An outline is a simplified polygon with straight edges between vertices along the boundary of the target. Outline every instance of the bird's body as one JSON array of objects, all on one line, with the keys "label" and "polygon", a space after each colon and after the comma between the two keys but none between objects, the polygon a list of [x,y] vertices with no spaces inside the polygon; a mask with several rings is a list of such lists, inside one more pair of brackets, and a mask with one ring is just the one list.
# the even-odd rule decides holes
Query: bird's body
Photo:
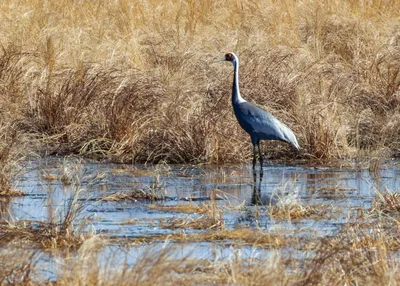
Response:
[{"label": "bird's body", "polygon": [[260,140],[278,140],[289,143],[299,150],[300,147],[294,134],[288,126],[287,126],[270,113],[258,107],[251,104],[242,98],[240,94],[239,87],[238,73],[239,69],[239,61],[237,56],[233,53],[228,53],[223,60],[232,62],[234,69],[234,75],[232,93],[232,104],[235,115],[241,127],[250,135],[253,146],[253,168],[255,168],[256,158],[255,159],[256,151],[256,146],[259,150],[259,156],[261,168],[262,168],[262,158],[259,146]]},{"label": "bird's body", "polygon": [[237,119],[241,127],[255,140],[278,140],[283,141],[289,143],[293,145],[298,149],[299,147],[295,136],[291,130],[283,123],[271,114],[263,110],[262,109],[247,102],[243,102],[238,104],[234,106],[234,111]]}]

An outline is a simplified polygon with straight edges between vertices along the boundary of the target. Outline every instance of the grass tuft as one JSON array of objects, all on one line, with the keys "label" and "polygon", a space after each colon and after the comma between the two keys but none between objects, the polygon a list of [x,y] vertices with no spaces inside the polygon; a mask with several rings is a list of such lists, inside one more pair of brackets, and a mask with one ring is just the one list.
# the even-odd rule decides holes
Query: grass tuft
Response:
[{"label": "grass tuft", "polygon": [[391,213],[398,214],[400,211],[400,195],[398,192],[394,192],[387,190],[386,190],[382,192],[376,190],[376,196],[373,201],[371,209],[372,214],[373,213]]},{"label": "grass tuft", "polygon": [[83,243],[86,239],[90,237],[91,233],[87,231],[83,231],[87,225],[85,220],[77,221],[78,216],[84,206],[81,199],[81,194],[82,190],[77,189],[74,193],[73,197],[68,200],[64,213],[60,214],[60,219],[58,222],[54,221],[50,221],[46,222],[42,221],[29,221],[5,222],[0,225],[0,233],[1,231],[0,242],[3,243],[17,241],[28,244],[30,243],[46,249],[51,248],[65,248],[76,247]]},{"label": "grass tuft", "polygon": [[165,197],[150,190],[147,190],[141,189],[139,190],[134,190],[127,192],[120,192],[112,194],[102,199],[102,200],[107,201],[118,201],[131,200],[135,201],[140,200],[147,200],[152,201],[163,200],[166,198]]},{"label": "grass tuft", "polygon": [[[30,148],[42,154],[74,154],[120,162],[216,163],[245,161],[251,158],[251,145],[247,134],[241,130],[233,115],[230,101],[232,67],[225,63],[213,63],[227,51],[235,51],[241,58],[240,84],[243,97],[272,112],[294,130],[303,149],[300,158],[328,162],[338,159],[366,155],[385,149],[385,156],[397,155],[399,147],[400,62],[397,20],[399,16],[396,1],[385,4],[381,1],[368,3],[339,1],[296,3],[289,6],[280,2],[253,3],[245,0],[240,6],[233,0],[201,4],[173,2],[165,5],[152,1],[134,4],[122,0],[99,5],[95,14],[88,2],[71,5],[67,1],[43,5],[31,0],[2,5],[0,20],[4,23],[0,38],[0,110],[2,122],[14,126],[6,133],[20,132],[38,140]],[[276,143],[263,145],[265,150],[273,158],[282,157],[293,158],[295,153],[285,145]],[[8,19],[23,19],[12,24]]]}]

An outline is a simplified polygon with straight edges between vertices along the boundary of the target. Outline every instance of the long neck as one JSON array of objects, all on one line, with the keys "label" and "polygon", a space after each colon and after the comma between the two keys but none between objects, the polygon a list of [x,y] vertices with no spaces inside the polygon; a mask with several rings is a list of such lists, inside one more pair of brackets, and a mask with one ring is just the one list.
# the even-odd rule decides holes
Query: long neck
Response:
[{"label": "long neck", "polygon": [[236,60],[233,62],[234,70],[234,74],[232,92],[232,104],[235,105],[241,103],[246,101],[241,97],[239,89],[239,74],[238,76],[239,70],[239,64],[238,60]]}]

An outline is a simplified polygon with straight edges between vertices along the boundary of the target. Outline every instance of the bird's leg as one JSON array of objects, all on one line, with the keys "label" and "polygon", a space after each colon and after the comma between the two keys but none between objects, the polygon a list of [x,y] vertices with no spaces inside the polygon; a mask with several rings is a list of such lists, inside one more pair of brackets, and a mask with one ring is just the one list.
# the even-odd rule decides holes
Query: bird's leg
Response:
[{"label": "bird's leg", "polygon": [[260,146],[259,142],[259,140],[257,145],[258,145],[259,156],[260,168],[260,172],[262,175],[263,171],[263,159]]},{"label": "bird's leg", "polygon": [[257,173],[254,169],[253,172],[253,183],[254,181],[253,188],[253,192],[251,201],[252,205],[261,205],[261,199],[260,184],[257,188]]},{"label": "bird's leg", "polygon": [[255,172],[256,158],[256,146],[257,145],[253,144],[253,172]]}]

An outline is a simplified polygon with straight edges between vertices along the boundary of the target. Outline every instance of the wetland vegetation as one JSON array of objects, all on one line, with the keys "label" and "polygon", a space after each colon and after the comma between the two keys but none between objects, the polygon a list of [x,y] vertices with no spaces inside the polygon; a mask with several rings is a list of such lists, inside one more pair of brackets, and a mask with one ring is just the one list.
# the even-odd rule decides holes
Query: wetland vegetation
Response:
[{"label": "wetland vegetation", "polygon": [[[294,1],[158,1],[154,0],[74,1],[2,0],[0,6],[0,228],[0,285],[137,285],[160,284],[307,285],[397,285],[399,280],[399,252],[400,58],[400,1]],[[299,154],[279,142],[265,142],[262,147],[268,162],[263,176],[252,174],[249,168],[252,152],[248,136],[235,121],[230,101],[232,68],[213,61],[231,50],[241,57],[241,92],[245,98],[278,116],[294,131],[302,148]]]}]

